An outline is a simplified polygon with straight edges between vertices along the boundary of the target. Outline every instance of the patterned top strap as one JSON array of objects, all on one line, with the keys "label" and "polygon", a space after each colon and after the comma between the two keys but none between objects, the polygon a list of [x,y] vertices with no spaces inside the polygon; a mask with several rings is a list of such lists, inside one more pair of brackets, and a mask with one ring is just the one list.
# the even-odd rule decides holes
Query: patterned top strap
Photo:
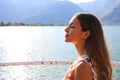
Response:
[{"label": "patterned top strap", "polygon": [[93,67],[94,67],[91,62],[88,55],[83,55],[82,58],[87,62],[88,62],[91,68],[93,75],[94,80],[97,80],[97,74]]}]

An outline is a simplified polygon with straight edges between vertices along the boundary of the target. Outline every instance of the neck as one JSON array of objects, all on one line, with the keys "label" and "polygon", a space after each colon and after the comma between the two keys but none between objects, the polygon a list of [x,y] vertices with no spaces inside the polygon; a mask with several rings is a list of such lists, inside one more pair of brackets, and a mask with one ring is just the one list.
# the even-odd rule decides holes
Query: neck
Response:
[{"label": "neck", "polygon": [[86,55],[86,52],[84,48],[84,45],[82,45],[78,44],[80,45],[75,45],[75,47],[79,57],[83,55]]}]

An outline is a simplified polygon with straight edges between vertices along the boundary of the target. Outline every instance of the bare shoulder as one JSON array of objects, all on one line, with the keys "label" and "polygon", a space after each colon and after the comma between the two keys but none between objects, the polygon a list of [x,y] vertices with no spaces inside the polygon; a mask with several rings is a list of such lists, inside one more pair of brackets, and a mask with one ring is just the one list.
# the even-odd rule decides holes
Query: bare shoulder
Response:
[{"label": "bare shoulder", "polygon": [[77,66],[76,64],[75,71],[75,76],[74,74],[75,80],[92,80],[92,78],[93,78],[91,69],[90,65],[87,61],[83,60],[82,61],[81,60]]}]

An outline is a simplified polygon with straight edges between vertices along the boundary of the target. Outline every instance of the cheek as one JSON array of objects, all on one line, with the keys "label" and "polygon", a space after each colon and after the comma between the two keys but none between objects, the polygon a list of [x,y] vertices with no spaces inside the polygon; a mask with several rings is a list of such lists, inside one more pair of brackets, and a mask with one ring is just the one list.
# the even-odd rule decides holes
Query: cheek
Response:
[{"label": "cheek", "polygon": [[81,39],[81,33],[78,31],[73,31],[72,33],[71,31],[71,36],[74,40],[78,40]]},{"label": "cheek", "polygon": [[70,33],[70,37],[75,37],[76,35],[76,31],[74,30],[70,30],[69,35]]},{"label": "cheek", "polygon": [[78,33],[77,32],[74,36],[75,41],[76,40],[80,40],[81,39],[81,35]]}]

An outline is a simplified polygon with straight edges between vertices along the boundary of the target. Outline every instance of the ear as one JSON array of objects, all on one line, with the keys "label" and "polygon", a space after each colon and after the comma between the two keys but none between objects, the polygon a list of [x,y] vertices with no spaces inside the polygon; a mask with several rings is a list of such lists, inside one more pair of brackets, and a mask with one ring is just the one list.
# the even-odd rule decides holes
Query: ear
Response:
[{"label": "ear", "polygon": [[90,33],[90,31],[88,30],[86,31],[84,31],[83,38],[86,39],[89,37]]}]

